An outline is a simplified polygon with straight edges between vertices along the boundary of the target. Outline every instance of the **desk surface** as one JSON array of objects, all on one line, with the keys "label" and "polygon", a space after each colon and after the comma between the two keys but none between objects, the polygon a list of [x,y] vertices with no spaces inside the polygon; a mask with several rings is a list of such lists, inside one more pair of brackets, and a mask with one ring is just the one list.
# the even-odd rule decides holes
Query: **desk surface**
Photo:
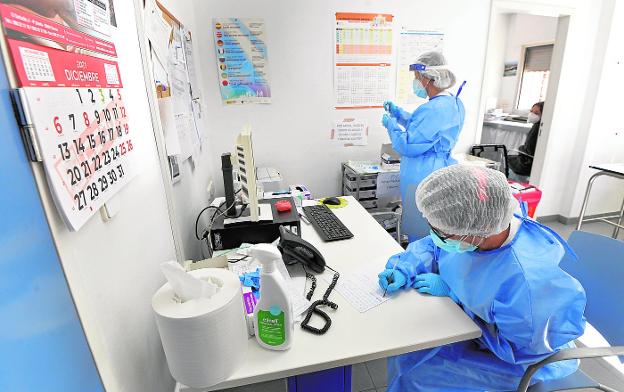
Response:
[{"label": "desk surface", "polygon": [[483,121],[484,126],[488,126],[505,129],[513,130],[522,132],[527,133],[529,132],[533,125],[532,123],[501,120],[491,119],[487,119]]},{"label": "desk surface", "polygon": [[[261,348],[253,337],[249,339],[247,357],[236,372],[226,381],[210,389],[214,390],[265,381],[353,364],[470,339],[480,336],[480,330],[465,314],[461,309],[448,298],[434,297],[419,294],[414,290],[408,290],[366,313],[360,313],[354,308],[335,290],[329,298],[340,306],[337,311],[327,310],[333,322],[330,329],[325,335],[319,336],[303,331],[297,324],[292,347],[286,351],[272,351]],[[349,206],[333,210],[354,235],[353,239],[327,243],[323,242],[311,226],[302,222],[302,237],[314,245],[324,256],[328,265],[342,273],[358,270],[368,263],[374,264],[381,271],[389,257],[403,250],[391,237],[353,197],[348,196]],[[313,299],[321,296],[329,285],[319,276]],[[331,275],[331,270],[324,273]]]},{"label": "desk surface", "polygon": [[595,169],[611,173],[613,174],[624,175],[624,163],[609,163],[607,164],[603,164],[591,165],[588,167]]}]

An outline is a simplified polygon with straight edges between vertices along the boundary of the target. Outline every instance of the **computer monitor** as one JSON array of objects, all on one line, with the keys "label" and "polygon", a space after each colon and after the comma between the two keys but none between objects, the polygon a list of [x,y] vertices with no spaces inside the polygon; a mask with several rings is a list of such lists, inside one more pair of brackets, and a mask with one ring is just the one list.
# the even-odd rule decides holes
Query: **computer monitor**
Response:
[{"label": "computer monitor", "polygon": [[259,211],[257,182],[253,152],[251,130],[250,126],[246,126],[239,134],[236,139],[234,162],[237,168],[243,201],[247,203],[247,208],[249,215],[251,221],[256,222],[259,220]]}]

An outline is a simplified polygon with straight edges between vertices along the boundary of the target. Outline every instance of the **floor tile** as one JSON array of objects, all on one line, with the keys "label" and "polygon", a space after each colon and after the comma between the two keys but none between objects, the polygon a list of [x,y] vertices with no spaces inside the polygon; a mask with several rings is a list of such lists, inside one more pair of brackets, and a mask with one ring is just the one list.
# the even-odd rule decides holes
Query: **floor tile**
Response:
[{"label": "floor tile", "polygon": [[371,377],[365,364],[361,363],[352,366],[352,392],[359,392],[363,391],[374,390],[375,387],[372,381]]},{"label": "floor tile", "polygon": [[366,365],[375,387],[378,388],[387,386],[387,359],[383,358],[378,360],[367,362]]}]

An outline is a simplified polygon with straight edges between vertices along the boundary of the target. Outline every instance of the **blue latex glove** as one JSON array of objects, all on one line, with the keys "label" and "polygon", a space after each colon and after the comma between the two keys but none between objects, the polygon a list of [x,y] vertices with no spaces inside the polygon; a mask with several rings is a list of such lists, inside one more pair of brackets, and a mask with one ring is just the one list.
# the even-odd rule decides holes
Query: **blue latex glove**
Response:
[{"label": "blue latex glove", "polygon": [[415,280],[413,286],[418,292],[422,293],[426,293],[435,296],[446,296],[451,297],[451,291],[448,285],[444,281],[438,274],[430,273],[416,275]]},{"label": "blue latex glove", "polygon": [[382,118],[382,125],[389,131],[391,131],[397,128],[397,123],[396,119],[392,118],[388,114],[384,114]]},{"label": "blue latex glove", "polygon": [[378,274],[379,280],[379,284],[383,290],[387,290],[387,293],[392,293],[397,291],[405,286],[407,282],[407,277],[401,272],[397,270],[387,269]]},{"label": "blue latex glove", "polygon": [[385,101],[383,104],[385,111],[393,115],[394,112],[397,106],[391,101]]}]

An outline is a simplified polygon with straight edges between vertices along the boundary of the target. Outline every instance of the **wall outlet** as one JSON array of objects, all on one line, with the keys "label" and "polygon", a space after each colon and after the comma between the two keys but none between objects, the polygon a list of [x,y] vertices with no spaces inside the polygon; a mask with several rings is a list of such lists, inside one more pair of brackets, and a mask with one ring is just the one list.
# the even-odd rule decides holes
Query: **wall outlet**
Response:
[{"label": "wall outlet", "polygon": [[215,190],[214,183],[212,180],[208,183],[207,190],[209,200],[213,200],[215,196]]}]

